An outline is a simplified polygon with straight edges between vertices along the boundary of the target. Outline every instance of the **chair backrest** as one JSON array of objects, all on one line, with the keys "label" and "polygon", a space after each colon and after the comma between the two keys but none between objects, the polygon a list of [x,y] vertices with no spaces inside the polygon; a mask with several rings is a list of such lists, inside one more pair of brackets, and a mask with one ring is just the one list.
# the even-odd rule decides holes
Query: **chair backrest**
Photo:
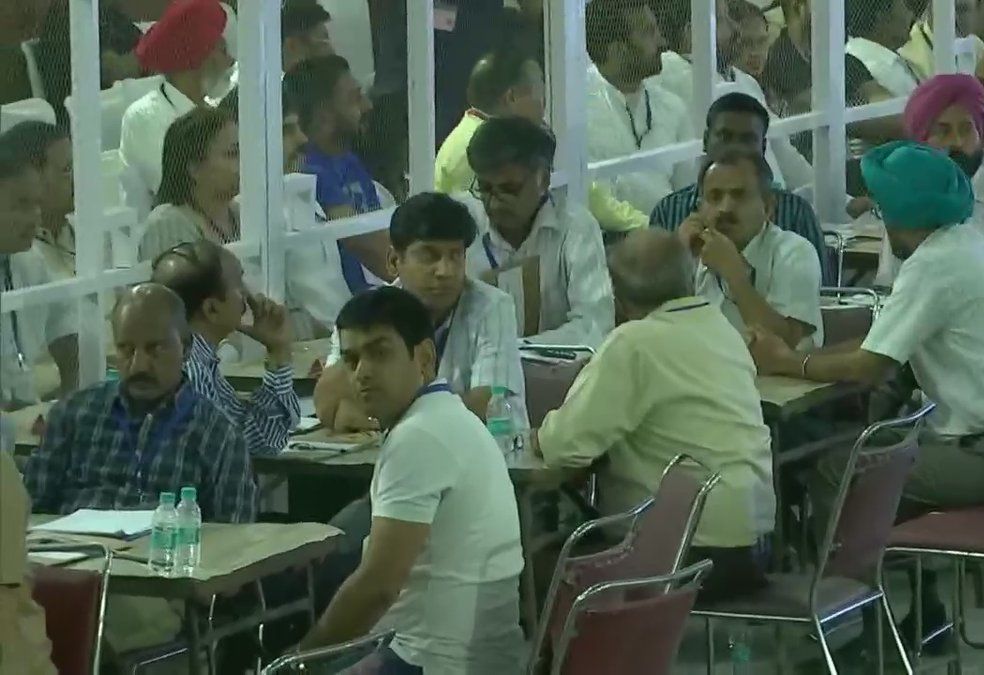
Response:
[{"label": "chair backrest", "polygon": [[137,215],[137,222],[141,225],[138,229],[142,227],[153,208],[154,195],[141,176],[138,170],[121,160],[121,169],[119,177],[124,204],[134,210]]},{"label": "chair backrest", "polygon": [[25,58],[26,70],[31,89],[33,98],[46,99],[46,94],[44,84],[38,64],[36,49],[39,42],[38,38],[34,38],[21,43],[21,49]]},{"label": "chair backrest", "polygon": [[[918,452],[918,436],[923,420],[934,406],[929,405],[909,417],[876,423],[863,432],[852,449],[829,521],[813,588],[813,603],[819,579],[825,576],[840,576],[871,584],[878,583],[882,558],[893,527],[906,476],[914,463]],[[891,442],[885,445],[886,436]]]},{"label": "chair backrest", "polygon": [[86,675],[99,672],[100,652],[111,554],[105,547],[97,545],[55,545],[51,546],[32,546],[30,551],[64,551],[97,552],[105,558],[102,568],[94,571],[42,566],[35,569],[33,598],[45,611],[47,635],[52,645],[52,661],[60,675]]},{"label": "chair backrest", "polygon": [[821,293],[822,298],[821,309],[826,344],[831,345],[853,339],[862,338],[868,333],[882,300],[874,290],[862,288],[822,288]]},{"label": "chair backrest", "polygon": [[613,581],[592,586],[577,598],[565,620],[551,672],[557,675],[595,675],[599,673],[617,673],[621,675],[664,675],[671,671],[689,614],[693,606],[701,578],[710,568],[710,561],[705,561],[674,574],[645,579]]},{"label": "chair backrest", "polygon": [[[121,83],[116,83],[113,87],[100,91],[99,96],[101,131],[101,147],[103,151],[115,150],[120,147],[122,120],[129,103],[126,98]],[[65,106],[70,118],[75,118],[75,107],[72,95],[65,99]]]},{"label": "chair backrest", "polygon": [[526,403],[532,428],[540,427],[547,413],[560,407],[574,381],[587,362],[585,359],[566,363],[551,364],[523,359],[521,361],[525,380],[526,394]]},{"label": "chair backrest", "polygon": [[32,98],[13,102],[0,106],[0,133],[5,132],[15,125],[25,121],[39,121],[51,124],[56,124],[56,116],[54,110],[48,101],[38,98]]},{"label": "chair backrest", "polygon": [[331,672],[344,672],[348,675],[357,675],[361,673],[376,673],[371,664],[365,663],[365,659],[371,659],[372,655],[388,646],[395,635],[395,630],[385,633],[373,634],[354,640],[340,644],[296,654],[289,654],[276,659],[260,672],[260,675],[272,675],[283,672],[294,672],[295,666],[316,664],[332,666]]}]

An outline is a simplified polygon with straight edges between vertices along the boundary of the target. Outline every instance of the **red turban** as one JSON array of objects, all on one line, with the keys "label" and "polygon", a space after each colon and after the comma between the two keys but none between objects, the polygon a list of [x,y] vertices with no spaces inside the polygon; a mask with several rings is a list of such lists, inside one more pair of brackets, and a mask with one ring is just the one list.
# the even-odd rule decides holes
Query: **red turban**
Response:
[{"label": "red turban", "polygon": [[919,142],[926,142],[935,121],[946,109],[954,105],[959,105],[965,108],[973,120],[979,134],[984,138],[984,86],[975,76],[963,74],[941,74],[928,79],[917,87],[908,100],[904,113],[904,120],[906,131],[910,138]]},{"label": "red turban", "polygon": [[146,71],[165,74],[180,71],[193,70],[199,67],[214,49],[222,37],[227,19],[226,14],[218,0],[172,0],[161,17],[142,38],[136,47],[136,55],[141,66]]}]

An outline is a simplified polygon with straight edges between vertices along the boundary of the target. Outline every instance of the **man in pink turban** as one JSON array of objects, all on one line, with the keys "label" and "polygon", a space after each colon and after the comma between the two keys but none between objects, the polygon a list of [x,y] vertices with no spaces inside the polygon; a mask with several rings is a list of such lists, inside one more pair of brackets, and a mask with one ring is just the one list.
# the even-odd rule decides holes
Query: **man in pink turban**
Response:
[{"label": "man in pink turban", "polygon": [[975,76],[964,74],[942,74],[933,77],[920,84],[910,97],[904,112],[904,123],[907,134],[913,140],[924,143],[945,152],[972,178],[977,172],[984,158],[982,143],[984,136],[984,86]]}]

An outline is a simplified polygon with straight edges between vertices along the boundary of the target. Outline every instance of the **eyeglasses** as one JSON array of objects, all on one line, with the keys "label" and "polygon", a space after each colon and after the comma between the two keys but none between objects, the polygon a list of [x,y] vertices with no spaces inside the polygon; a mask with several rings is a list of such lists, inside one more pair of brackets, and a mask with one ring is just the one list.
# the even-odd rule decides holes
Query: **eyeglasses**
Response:
[{"label": "eyeglasses", "polygon": [[500,201],[514,199],[519,196],[525,186],[525,183],[506,184],[498,186],[492,186],[478,182],[477,176],[472,182],[469,188],[469,193],[476,198],[484,202],[490,201],[493,196],[499,199]]}]

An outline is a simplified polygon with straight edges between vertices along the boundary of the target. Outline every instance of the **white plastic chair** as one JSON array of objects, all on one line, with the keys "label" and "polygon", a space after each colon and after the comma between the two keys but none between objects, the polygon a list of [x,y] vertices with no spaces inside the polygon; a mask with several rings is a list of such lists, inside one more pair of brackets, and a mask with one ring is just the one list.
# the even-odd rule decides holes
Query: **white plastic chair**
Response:
[{"label": "white plastic chair", "polygon": [[41,99],[46,99],[46,94],[44,84],[40,73],[36,51],[39,41],[36,37],[32,39],[21,43],[21,49],[24,55],[26,64],[26,69],[33,97]]},{"label": "white plastic chair", "polygon": [[56,119],[54,109],[45,99],[31,98],[0,106],[0,134],[19,123],[26,121],[39,121],[55,125]]},{"label": "white plastic chair", "polygon": [[121,170],[119,178],[124,204],[134,210],[137,214],[138,223],[144,223],[152,210],[154,196],[136,169],[121,159]]},{"label": "white plastic chair", "polygon": [[160,86],[164,80],[162,75],[147,76],[149,77],[126,79],[115,83],[114,87],[120,88],[127,107],[134,102]]},{"label": "white plastic chair", "polygon": [[114,149],[103,152],[101,158],[101,174],[103,186],[103,208],[111,208],[123,205],[123,196],[121,182],[121,175],[123,171],[123,164],[119,151]]},{"label": "white plastic chair", "polygon": [[[123,116],[128,106],[121,87],[116,85],[111,88],[99,92],[102,142],[102,150],[117,150],[120,145],[122,121]],[[72,96],[67,96],[65,102],[65,107],[69,115],[70,119],[74,119],[75,113]]]}]

